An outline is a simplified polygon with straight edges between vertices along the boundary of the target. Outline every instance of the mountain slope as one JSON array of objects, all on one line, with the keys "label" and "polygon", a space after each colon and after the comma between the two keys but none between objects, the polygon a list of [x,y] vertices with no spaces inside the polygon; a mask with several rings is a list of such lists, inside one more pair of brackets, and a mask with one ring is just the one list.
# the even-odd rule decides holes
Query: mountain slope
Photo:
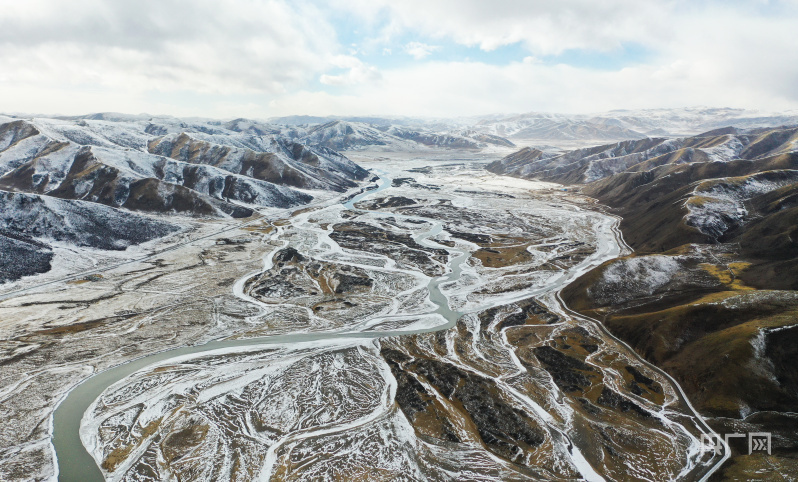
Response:
[{"label": "mountain slope", "polygon": [[489,171],[499,174],[525,178],[536,178],[565,183],[589,183],[623,172],[646,172],[657,166],[689,163],[743,159],[751,160],[794,152],[798,143],[798,128],[776,128],[745,131],[730,129],[709,132],[692,137],[675,139],[653,138],[626,141],[570,151],[556,156],[542,156],[522,162],[517,161],[521,151],[487,165]]},{"label": "mountain slope", "polygon": [[399,138],[409,140],[430,147],[440,147],[456,149],[472,149],[470,150],[482,149],[488,145],[492,145],[506,147],[516,147],[511,141],[495,135],[481,133],[471,130],[458,131],[439,133],[413,129],[403,127],[391,126],[385,130],[385,132]]},{"label": "mountain slope", "polygon": [[[671,250],[687,243],[735,243],[744,248],[747,255],[760,260],[769,259],[771,248],[777,245],[789,252],[793,244],[788,226],[794,201],[793,193],[798,183],[798,128],[778,128],[739,132],[735,134],[713,132],[690,138],[664,140],[630,141],[588,149],[581,149],[550,158],[530,149],[522,150],[488,165],[487,169],[495,173],[560,182],[585,182],[582,191],[609,206],[623,218],[621,225],[626,241],[638,252],[661,252]],[[781,282],[798,287],[798,275],[781,277]],[[750,235],[748,229],[755,229],[761,236]]]},{"label": "mountain slope", "polygon": [[147,148],[150,153],[168,157],[186,163],[212,166],[228,172],[276,184],[306,189],[323,189],[341,192],[357,185],[355,181],[364,179],[367,175],[366,171],[334,151],[325,148],[313,149],[289,140],[272,138],[268,143],[261,146],[257,151],[247,148],[216,144],[184,134],[176,135],[172,134],[150,141]]},{"label": "mountain slope", "polygon": [[554,114],[532,113],[498,119],[484,120],[475,125],[475,129],[490,134],[515,139],[530,139],[554,141],[559,140],[575,140],[579,139],[602,140],[635,139],[645,138],[645,134],[631,129],[614,119],[602,118],[591,118],[583,116],[573,116]]},{"label": "mountain slope", "polygon": [[111,250],[123,250],[130,246],[155,239],[178,230],[177,226],[169,222],[118,210],[84,201],[57,199],[52,197],[23,193],[11,193],[0,191],[0,230],[10,236],[43,240],[64,241],[77,246]]},{"label": "mountain slope", "polygon": [[35,240],[18,237],[0,231],[0,267],[0,284],[19,279],[25,276],[32,275],[49,271],[54,254],[45,244],[36,242]]},{"label": "mountain slope", "polygon": [[412,142],[405,141],[385,133],[373,127],[364,124],[339,121],[333,121],[327,123],[309,127],[301,138],[305,142],[338,150],[342,150],[372,146],[389,146],[396,149],[412,149],[414,146]]},{"label": "mountain slope", "polygon": [[[243,217],[251,215],[251,208],[230,204],[236,202],[259,206],[289,207],[308,203],[313,196],[291,188],[340,191],[351,188],[366,177],[367,172],[339,154],[324,148],[315,149],[281,138],[264,139],[234,134],[192,134],[225,140],[234,146],[224,146],[193,138],[186,134],[169,134],[158,138],[145,133],[146,127],[141,124],[106,127],[107,121],[94,121],[91,128],[83,128],[80,123],[70,124],[63,121],[37,120],[35,125],[24,120],[3,125],[6,148],[0,152],[0,189],[42,193],[70,199],[84,199],[112,206],[140,209],[139,203],[128,199],[131,187],[148,190],[146,211],[167,212],[173,211],[185,214]],[[121,146],[134,137],[131,131],[145,141],[135,143],[141,150]],[[159,154],[175,157],[170,159]]]},{"label": "mountain slope", "polygon": [[[115,250],[153,239],[149,236],[135,237],[132,232],[139,228],[150,229],[163,221],[137,215],[132,212],[202,218],[244,218],[252,215],[257,207],[289,208],[306,204],[314,199],[314,192],[342,192],[355,187],[367,177],[367,172],[337,152],[322,147],[314,148],[277,136],[264,136],[234,131],[202,121],[113,114],[101,114],[78,118],[10,120],[0,124],[0,195],[4,196],[6,214],[15,216],[14,220],[7,219],[2,231],[3,263],[0,267],[0,282],[13,281],[24,275],[47,271],[53,259],[53,243],[80,248]],[[47,224],[37,227],[19,212],[25,206],[36,211]],[[54,219],[59,216],[66,221],[76,217],[85,221],[62,233]],[[160,238],[175,230],[152,230]],[[109,222],[87,222],[93,215]],[[76,235],[81,230],[94,240]],[[20,222],[25,229],[12,231]],[[99,243],[105,238],[110,244]]]},{"label": "mountain slope", "polygon": [[367,148],[398,151],[403,150],[414,150],[420,148],[440,148],[478,150],[492,146],[515,147],[511,141],[498,136],[467,129],[459,129],[447,125],[443,130],[437,129],[433,130],[422,126],[397,125],[392,123],[382,124],[369,124],[362,122],[334,120],[321,124],[306,126],[285,127],[281,131],[282,135],[297,139],[304,144],[326,147],[337,150],[354,150]]},{"label": "mountain slope", "polygon": [[[582,192],[598,199],[622,217],[620,226],[626,242],[636,250],[631,256],[607,262],[578,279],[562,292],[568,306],[602,321],[607,328],[651,361],[671,373],[718,432],[773,432],[778,463],[791,465],[798,450],[798,421],[790,414],[798,403],[798,388],[793,371],[798,307],[798,128],[744,130],[725,128],[689,138],[625,142],[546,158],[528,148],[489,165],[491,171],[527,177],[581,184]],[[735,446],[734,471],[754,478],[759,462],[741,445]]]},{"label": "mountain slope", "polygon": [[527,159],[521,159],[527,155],[523,150],[505,157],[488,165],[486,169],[497,174],[526,178],[540,178],[563,183],[589,182],[622,171],[651,157],[672,152],[682,146],[678,141],[656,138],[621,142],[589,148],[580,149],[555,156],[539,156]]},{"label": "mountain slope", "polygon": [[130,246],[157,239],[180,230],[179,226],[169,222],[118,210],[86,201],[66,200],[34,194],[0,192],[0,263],[0,283],[16,280],[24,276],[50,271],[53,255],[52,243],[64,243],[71,246],[117,251],[126,249]]},{"label": "mountain slope", "polygon": [[[247,208],[216,199],[211,192],[207,195],[178,184],[170,183],[154,177],[145,177],[131,170],[121,168],[102,162],[94,153],[94,148],[86,146],[80,147],[69,144],[60,144],[49,149],[0,177],[0,190],[39,193],[66,199],[84,200],[104,204],[108,206],[163,213],[175,212],[190,215],[248,217],[253,211]],[[149,186],[148,202],[142,205],[138,200],[143,186]]]}]

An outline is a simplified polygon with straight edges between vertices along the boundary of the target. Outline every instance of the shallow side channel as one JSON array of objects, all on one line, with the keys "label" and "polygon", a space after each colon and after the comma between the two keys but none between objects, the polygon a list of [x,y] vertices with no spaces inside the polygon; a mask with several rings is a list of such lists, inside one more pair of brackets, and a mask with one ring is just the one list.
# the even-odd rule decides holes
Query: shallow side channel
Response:
[{"label": "shallow side channel", "polygon": [[[451,271],[443,276],[431,279],[428,285],[430,299],[436,306],[435,312],[446,318],[447,324],[415,330],[399,331],[350,332],[299,334],[272,336],[241,340],[225,340],[213,341],[200,345],[179,347],[133,360],[98,373],[85,380],[70,391],[57,407],[53,416],[53,445],[55,450],[59,482],[100,482],[105,479],[94,459],[84,446],[80,438],[81,421],[88,407],[109,387],[118,381],[152,364],[181,356],[228,348],[329,340],[345,338],[354,339],[368,339],[415,334],[443,330],[453,327],[463,313],[451,310],[447,298],[438,288],[441,283],[458,280],[461,275],[461,266],[468,258],[468,252],[447,248],[454,255],[449,264]],[[349,209],[356,210],[354,204],[366,197],[391,186],[392,180],[382,173],[376,189],[367,190],[343,204]],[[440,222],[429,220],[434,224],[429,231],[415,236],[416,242],[432,247],[426,239],[441,232],[443,226]]]}]

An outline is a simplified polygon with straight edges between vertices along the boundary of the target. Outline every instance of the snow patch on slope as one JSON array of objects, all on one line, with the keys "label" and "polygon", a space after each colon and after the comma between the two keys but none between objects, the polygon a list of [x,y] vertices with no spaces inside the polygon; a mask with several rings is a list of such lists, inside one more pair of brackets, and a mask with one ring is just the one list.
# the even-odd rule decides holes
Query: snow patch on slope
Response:
[{"label": "snow patch on slope", "polygon": [[674,139],[667,140],[645,151],[628,154],[623,147],[623,143],[619,144],[620,150],[616,151],[602,152],[582,159],[589,162],[589,166],[585,172],[584,177],[584,182],[590,182],[607,177],[625,170],[632,166],[645,161],[651,158],[672,152],[678,149],[682,146],[682,142]]},{"label": "snow patch on slope", "polygon": [[717,239],[729,230],[745,222],[748,213],[744,201],[794,183],[798,181],[798,171],[784,171],[770,171],[739,178],[726,178],[718,180],[706,181],[698,185],[691,196],[685,203],[688,213],[685,217],[686,224],[694,227],[703,233]]},{"label": "snow patch on slope", "polygon": [[660,255],[653,256],[635,257],[619,260],[613,263],[605,269],[600,280],[588,290],[588,294],[596,300],[600,305],[611,304],[620,304],[635,298],[652,295],[655,291],[669,282],[674,274],[680,269],[679,257]]}]

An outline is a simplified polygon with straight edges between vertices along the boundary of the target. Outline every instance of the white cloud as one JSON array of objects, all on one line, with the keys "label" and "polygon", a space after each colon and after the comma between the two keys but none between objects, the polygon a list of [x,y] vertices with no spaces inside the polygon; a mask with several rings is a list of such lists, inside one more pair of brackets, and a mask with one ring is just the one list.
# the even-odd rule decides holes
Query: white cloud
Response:
[{"label": "white cloud", "polygon": [[611,49],[619,46],[622,42],[635,41],[647,43],[663,36],[668,36],[674,28],[664,28],[662,23],[676,7],[689,5],[687,1],[677,0],[645,1],[637,0],[559,0],[555,2],[528,0],[500,0],[489,2],[478,0],[405,0],[398,2],[391,0],[339,0],[337,5],[368,21],[376,22],[384,17],[386,11],[390,13],[391,20],[384,29],[384,36],[395,35],[408,30],[420,33],[432,38],[449,38],[460,44],[479,47],[488,52],[504,45],[522,42],[533,52],[541,55],[556,54],[568,49],[582,48],[599,49]]},{"label": "white cloud", "polygon": [[[735,106],[779,110],[798,107],[798,54],[792,34],[798,18],[798,1],[719,1],[561,0],[557,2],[522,0],[443,0],[437,1],[339,0],[331,6],[284,0],[266,0],[218,3],[210,0],[143,0],[139,2],[29,0],[4,4],[0,12],[0,111],[77,113],[108,110],[186,115],[266,117],[279,114],[407,114],[450,115],[537,110],[584,112],[621,108],[696,105]],[[623,69],[600,71],[565,65],[551,65],[550,56],[572,49],[616,51],[632,42],[644,46],[648,57]],[[429,56],[439,45],[455,43],[490,51],[506,44],[522,44],[529,56],[504,65],[489,65],[477,62],[431,62]],[[338,17],[351,14],[365,33],[356,38],[335,31],[328,8],[338,8]],[[399,52],[427,61],[404,66]],[[380,69],[362,60],[365,52],[372,52]]]},{"label": "white cloud", "polygon": [[689,59],[663,65],[630,67],[616,71],[603,71],[522,61],[503,66],[490,65],[476,62],[428,62],[409,68],[382,71],[382,80],[378,85],[365,84],[340,95],[318,92],[302,91],[276,99],[270,106],[275,114],[359,115],[382,114],[442,116],[470,115],[497,112],[523,112],[533,110],[555,112],[586,113],[622,108],[680,107],[695,105],[732,106],[776,111],[798,107],[796,101],[786,102],[766,87],[746,82],[731,82],[722,71],[699,67]]},{"label": "white cloud", "polygon": [[[634,0],[561,0],[557,2],[499,0],[492,2],[457,0],[426,1],[350,0],[340,6],[377,24],[389,11],[391,20],[381,34],[383,39],[411,35],[475,46],[489,51],[505,44],[520,43],[532,54],[516,64],[497,66],[468,62],[419,65],[401,70],[383,70],[382,103],[375,103],[377,93],[360,90],[335,107],[347,111],[375,113],[374,104],[396,113],[426,112],[435,115],[534,110],[586,112],[617,108],[700,105],[731,106],[779,110],[798,107],[798,49],[794,48],[793,30],[798,20],[798,1],[739,2],[668,0],[653,2]],[[571,49],[616,51],[630,43],[641,44],[648,52],[646,58],[621,69],[601,71],[545,63],[545,57]]]},{"label": "white cloud", "polygon": [[[327,60],[338,51],[335,32],[315,8],[293,6],[283,1],[219,3],[211,0],[177,1],[106,2],[95,0],[80,2],[32,0],[23,3],[12,2],[0,11],[0,69],[5,74],[0,99],[4,103],[22,103],[13,92],[23,86],[49,90],[112,90],[123,96],[135,97],[147,92],[192,92],[210,95],[280,95],[301,87],[329,67]],[[26,110],[47,108],[35,98],[26,100],[33,105]],[[102,108],[91,103],[84,110]]]},{"label": "white cloud", "polygon": [[405,52],[413,57],[418,60],[420,60],[428,56],[433,52],[441,48],[438,46],[430,45],[416,41],[405,44],[404,49]]},{"label": "white cloud", "polygon": [[356,57],[339,55],[332,58],[330,62],[334,67],[349,69],[346,73],[336,75],[322,74],[319,79],[322,84],[336,86],[346,86],[379,81],[382,77],[380,72],[375,67],[366,65]]}]

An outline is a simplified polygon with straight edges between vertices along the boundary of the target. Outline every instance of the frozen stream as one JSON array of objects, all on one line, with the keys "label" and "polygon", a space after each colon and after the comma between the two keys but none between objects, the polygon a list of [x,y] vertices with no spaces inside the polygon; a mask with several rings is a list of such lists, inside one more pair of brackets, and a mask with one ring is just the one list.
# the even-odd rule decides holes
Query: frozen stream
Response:
[{"label": "frozen stream", "polygon": [[[446,324],[434,327],[400,331],[385,331],[291,334],[240,340],[219,340],[200,345],[181,347],[134,360],[94,375],[73,389],[56,409],[53,418],[53,444],[57,457],[59,481],[102,481],[104,478],[94,459],[85,448],[80,437],[81,420],[89,406],[109,387],[118,381],[152,364],[188,355],[240,347],[246,347],[271,344],[287,344],[303,342],[317,342],[345,338],[374,338],[413,334],[447,329],[453,326],[462,313],[450,309],[446,296],[441,293],[438,285],[459,279],[462,263],[468,258],[469,253],[451,249],[454,255],[449,264],[450,271],[441,277],[433,278],[429,283],[430,300],[437,306],[435,312],[447,320]],[[366,197],[390,187],[392,179],[382,176],[377,188],[363,192],[345,203],[346,208],[355,209],[354,204]],[[442,226],[441,222],[435,222],[430,230],[414,237],[418,243],[428,247],[441,248],[426,239],[441,232]],[[241,291],[239,282],[235,291],[237,296],[249,301]],[[248,279],[258,273],[251,273],[242,280]]]},{"label": "frozen stream", "polygon": [[[80,434],[81,424],[88,409],[109,387],[144,368],[157,363],[197,354],[225,353],[234,348],[311,343],[322,348],[343,339],[351,340],[403,336],[451,329],[465,313],[451,308],[449,297],[441,292],[440,285],[460,280],[464,263],[469,259],[470,252],[444,246],[427,239],[441,233],[443,222],[423,217],[370,211],[370,215],[419,220],[432,224],[428,231],[412,236],[415,241],[425,247],[448,250],[450,254],[445,275],[430,279],[427,285],[430,300],[435,308],[430,314],[438,314],[447,322],[433,326],[427,324],[415,329],[354,331],[350,328],[341,331],[276,335],[255,338],[213,341],[202,345],[180,347],[134,360],[96,374],[73,389],[63,400],[53,415],[53,444],[57,456],[58,478],[63,481],[104,481],[103,474],[92,456],[85,448]],[[521,296],[526,297],[554,294],[582,274],[605,261],[621,255],[623,249],[617,228],[618,220],[606,216],[603,221],[595,226],[598,242],[595,251],[577,265],[561,272],[542,287],[525,291]],[[571,461],[586,480],[604,480],[590,465],[576,447],[572,444]],[[244,293],[245,281],[271,268],[271,257],[279,248],[266,257],[263,270],[245,275],[234,284],[234,295],[248,303],[259,303]],[[354,204],[369,196],[391,187],[391,176],[382,172],[377,188],[363,192],[344,204],[349,210],[356,210]],[[268,462],[264,475],[268,475],[273,456]],[[709,466],[704,466],[697,472],[705,472]]]}]

